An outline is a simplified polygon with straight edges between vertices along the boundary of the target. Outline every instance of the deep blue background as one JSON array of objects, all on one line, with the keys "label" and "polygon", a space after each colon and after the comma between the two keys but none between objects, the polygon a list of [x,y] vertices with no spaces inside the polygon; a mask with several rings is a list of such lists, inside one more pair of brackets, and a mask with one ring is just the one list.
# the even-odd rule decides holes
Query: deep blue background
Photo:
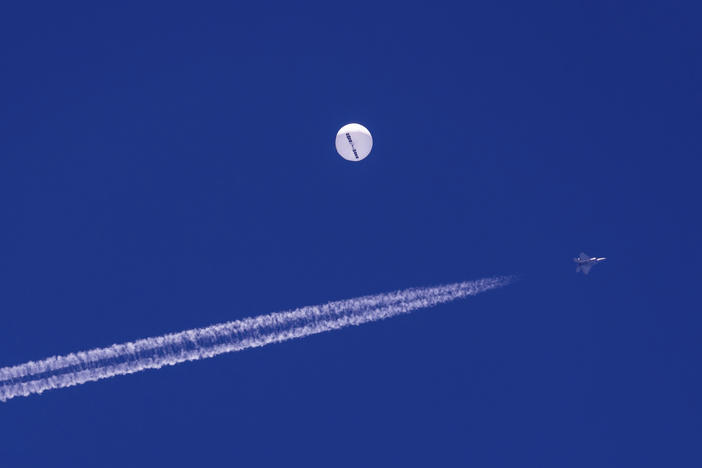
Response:
[{"label": "deep blue background", "polygon": [[[0,366],[293,307],[402,288],[517,273],[522,279],[511,287],[409,316],[207,360],[0,403],[0,466],[542,466],[701,466],[700,399],[700,236],[701,12],[696,2],[512,2],[462,5],[430,2],[423,5],[331,2],[313,6],[284,2],[245,7],[222,4],[29,4],[3,8],[0,23],[0,312]],[[361,163],[348,163],[335,154],[333,142],[337,128],[351,121],[365,124],[375,136],[374,152]],[[576,275],[571,259],[581,251],[609,258],[588,276]]]}]

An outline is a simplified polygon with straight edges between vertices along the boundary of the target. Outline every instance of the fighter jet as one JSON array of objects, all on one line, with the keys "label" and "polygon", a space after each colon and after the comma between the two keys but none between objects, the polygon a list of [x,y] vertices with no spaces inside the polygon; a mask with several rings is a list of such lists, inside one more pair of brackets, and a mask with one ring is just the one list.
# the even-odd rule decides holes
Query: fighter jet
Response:
[{"label": "fighter jet", "polygon": [[588,274],[592,267],[596,264],[607,259],[603,257],[600,258],[596,257],[591,257],[586,254],[581,252],[578,258],[574,258],[574,261],[577,265],[576,272],[583,272],[584,274]]}]

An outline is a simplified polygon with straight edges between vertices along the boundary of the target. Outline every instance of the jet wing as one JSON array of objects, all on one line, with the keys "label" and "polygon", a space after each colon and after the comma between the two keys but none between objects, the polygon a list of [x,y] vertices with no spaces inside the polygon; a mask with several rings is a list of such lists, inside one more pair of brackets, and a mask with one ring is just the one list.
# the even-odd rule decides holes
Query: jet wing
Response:
[{"label": "jet wing", "polygon": [[589,261],[591,257],[583,252],[581,252],[579,258],[579,260],[584,261]]},{"label": "jet wing", "polygon": [[586,275],[589,273],[593,265],[594,264],[582,264],[577,267],[576,271],[581,271]]}]

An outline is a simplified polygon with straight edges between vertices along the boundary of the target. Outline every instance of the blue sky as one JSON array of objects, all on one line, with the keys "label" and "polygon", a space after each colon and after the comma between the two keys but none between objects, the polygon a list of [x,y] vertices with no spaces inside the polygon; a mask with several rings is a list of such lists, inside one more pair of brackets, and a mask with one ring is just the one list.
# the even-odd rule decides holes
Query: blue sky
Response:
[{"label": "blue sky", "polygon": [[[701,8],[693,2],[502,2],[475,4],[277,3],[243,6],[228,4],[19,4],[5,7],[0,24],[3,94],[0,109],[0,366],[284,309],[401,288],[475,279],[497,274],[518,274],[521,281],[507,288],[404,317],[207,360],[18,399],[0,405],[1,466],[190,466],[194,465],[289,466],[700,466],[699,329],[700,200]],[[374,135],[373,153],[360,164],[346,162],[334,152],[335,131],[348,122],[362,122]],[[575,274],[571,259],[581,251],[609,258],[587,277]]]}]

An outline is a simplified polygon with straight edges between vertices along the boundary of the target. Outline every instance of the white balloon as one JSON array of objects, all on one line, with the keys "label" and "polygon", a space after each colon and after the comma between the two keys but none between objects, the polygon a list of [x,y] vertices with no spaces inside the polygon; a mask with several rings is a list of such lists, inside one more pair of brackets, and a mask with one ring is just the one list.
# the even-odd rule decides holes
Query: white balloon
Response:
[{"label": "white balloon", "polygon": [[335,143],[337,152],[345,159],[351,161],[359,161],[367,157],[371,150],[373,142],[370,132],[362,125],[356,123],[352,123],[344,126],[338,131]]}]

